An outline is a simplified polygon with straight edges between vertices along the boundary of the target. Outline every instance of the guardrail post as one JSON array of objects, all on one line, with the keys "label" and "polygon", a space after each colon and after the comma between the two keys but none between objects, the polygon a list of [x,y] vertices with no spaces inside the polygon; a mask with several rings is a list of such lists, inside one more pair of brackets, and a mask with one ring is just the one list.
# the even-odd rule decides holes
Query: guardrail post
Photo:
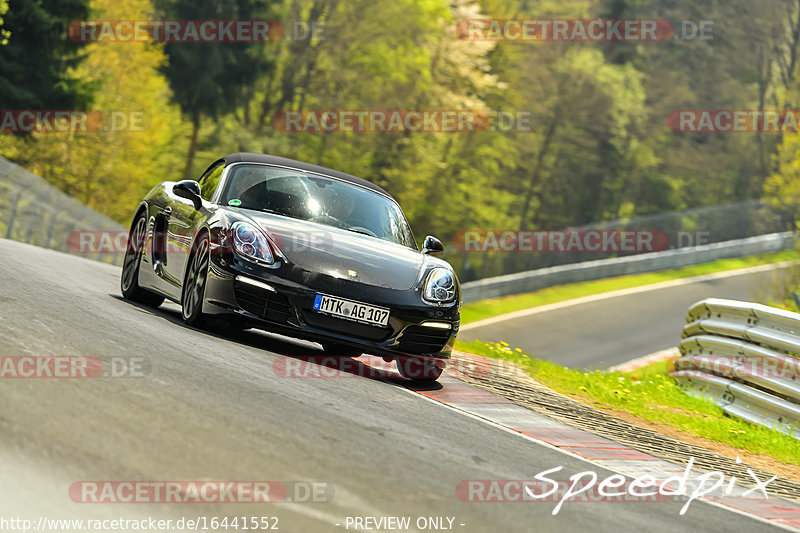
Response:
[{"label": "guardrail post", "polygon": [[56,221],[58,216],[61,212],[66,204],[68,204],[71,199],[70,197],[66,197],[57,204],[53,210],[49,221],[46,235],[45,240],[43,246],[45,248],[50,248],[50,245],[55,227]]},{"label": "guardrail post", "polygon": [[18,189],[15,193],[10,207],[10,213],[7,225],[6,234],[5,239],[11,239],[13,233],[14,224],[16,216],[18,204],[21,197],[21,190]]}]

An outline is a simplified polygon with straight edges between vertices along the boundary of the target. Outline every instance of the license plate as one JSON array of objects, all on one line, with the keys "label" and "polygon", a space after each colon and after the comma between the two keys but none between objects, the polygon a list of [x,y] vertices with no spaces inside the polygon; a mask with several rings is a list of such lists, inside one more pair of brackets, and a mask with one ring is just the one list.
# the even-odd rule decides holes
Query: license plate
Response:
[{"label": "license plate", "polygon": [[387,326],[390,314],[389,309],[368,305],[358,302],[321,294],[317,294],[314,303],[313,310],[321,313],[330,315],[375,326]]}]

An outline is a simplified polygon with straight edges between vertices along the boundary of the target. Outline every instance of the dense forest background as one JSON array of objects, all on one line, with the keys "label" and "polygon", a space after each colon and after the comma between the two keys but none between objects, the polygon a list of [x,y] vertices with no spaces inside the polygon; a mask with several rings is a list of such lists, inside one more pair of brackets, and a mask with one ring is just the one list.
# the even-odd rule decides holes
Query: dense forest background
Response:
[{"label": "dense forest background", "polygon": [[[800,0],[391,0],[0,0],[0,90],[2,109],[85,109],[142,112],[142,131],[0,134],[0,152],[102,213],[126,224],[138,200],[158,181],[199,175],[219,155],[237,151],[264,152],[308,161],[362,176],[388,189],[402,204],[419,240],[430,233],[446,241],[463,229],[554,229],[761,198],[794,212],[800,204],[800,136],[796,133],[674,133],[666,123],[671,112],[684,109],[800,109],[799,105]],[[291,38],[296,21],[322,29],[312,38],[241,44],[110,42],[77,43],[66,36],[70,21],[85,19],[268,19],[283,20]],[[286,133],[272,125],[275,115],[285,110],[482,110],[490,113],[529,114],[529,128],[497,129],[471,133]],[[520,42],[479,42],[460,38],[459,21],[478,18],[595,18],[665,18],[679,31],[674,39],[651,43]],[[711,39],[682,38],[685,22],[711,21]]]}]

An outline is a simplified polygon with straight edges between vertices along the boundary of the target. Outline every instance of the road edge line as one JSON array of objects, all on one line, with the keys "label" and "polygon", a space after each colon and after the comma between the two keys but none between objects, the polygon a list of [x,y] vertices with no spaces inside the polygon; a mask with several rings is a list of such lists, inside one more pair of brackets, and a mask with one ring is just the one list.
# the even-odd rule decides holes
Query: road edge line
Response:
[{"label": "road edge line", "polygon": [[791,260],[750,267],[691,277],[665,281],[602,293],[595,294],[516,311],[492,317],[461,325],[460,331],[467,331],[480,328],[515,319],[593,302],[652,291],[708,281],[785,268],[794,264],[799,264],[800,260]]}]

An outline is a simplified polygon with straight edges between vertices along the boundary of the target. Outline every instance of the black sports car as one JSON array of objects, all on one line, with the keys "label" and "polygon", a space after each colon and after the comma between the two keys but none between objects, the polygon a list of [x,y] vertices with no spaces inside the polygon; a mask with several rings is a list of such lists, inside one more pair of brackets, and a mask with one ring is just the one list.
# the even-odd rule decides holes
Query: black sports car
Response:
[{"label": "black sports car", "polygon": [[420,252],[407,221],[397,202],[379,186],[348,174],[292,160],[259,154],[233,153],[213,163],[198,181],[163,182],[146,195],[134,215],[121,280],[122,294],[128,299],[157,307],[166,298],[180,304],[185,323],[203,327],[209,319],[228,328],[256,327],[320,343],[331,355],[352,356],[368,353],[396,362],[403,377],[432,381],[438,378],[451,354],[460,324],[460,286],[451,265],[435,256],[443,251],[442,243],[429,235]]}]

